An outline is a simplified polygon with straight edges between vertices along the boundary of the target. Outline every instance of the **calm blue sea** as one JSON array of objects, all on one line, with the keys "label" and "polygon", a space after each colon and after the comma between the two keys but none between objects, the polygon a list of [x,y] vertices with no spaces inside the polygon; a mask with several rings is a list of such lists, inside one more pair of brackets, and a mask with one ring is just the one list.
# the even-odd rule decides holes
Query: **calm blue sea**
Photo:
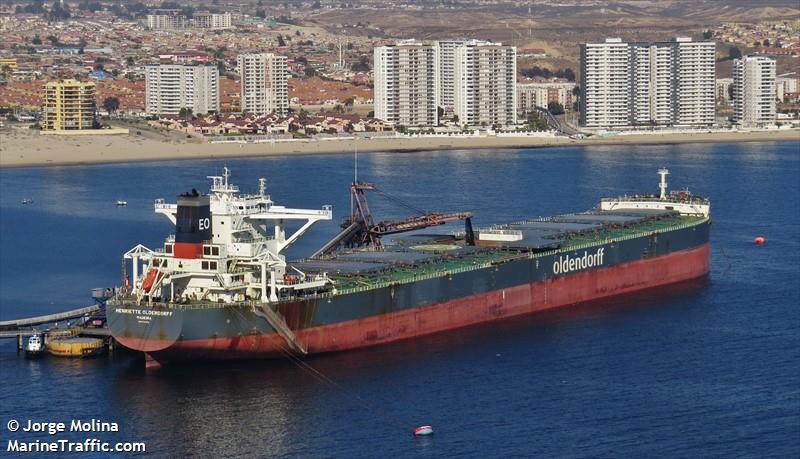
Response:
[{"label": "calm blue sea", "polygon": [[[799,142],[435,152],[410,154],[388,153],[359,156],[359,178],[376,182],[384,190],[425,210],[473,210],[476,226],[591,208],[600,197],[635,192],[657,192],[657,168],[669,167],[671,188],[689,188],[712,199],[712,272],[708,279],[573,308],[366,350],[307,359],[312,366],[338,383],[333,387],[286,361],[204,365],[145,374],[142,360],[124,352],[91,360],[27,359],[17,354],[12,339],[0,343],[0,455],[5,455],[9,440],[145,441],[150,455],[158,457],[517,457],[800,458],[800,146]],[[277,203],[299,208],[333,204],[336,222],[319,224],[293,249],[292,256],[305,256],[337,232],[338,222],[349,211],[348,184],[354,172],[352,155],[335,155],[2,170],[0,175],[0,319],[40,314],[90,304],[89,289],[119,284],[122,253],[139,243],[155,248],[172,229],[164,217],[153,213],[152,199],[173,197],[192,188],[207,189],[206,175],[217,175],[226,164],[241,188],[256,191],[258,177],[267,176],[269,192]],[[64,422],[93,418],[119,423],[119,433],[11,434],[6,427],[8,420]],[[405,215],[407,211],[371,195],[374,211],[383,218]],[[437,431],[432,438],[414,439],[411,428],[428,423]],[[757,234],[769,241],[760,247],[751,244]],[[128,207],[116,208],[116,199],[128,200]]]}]

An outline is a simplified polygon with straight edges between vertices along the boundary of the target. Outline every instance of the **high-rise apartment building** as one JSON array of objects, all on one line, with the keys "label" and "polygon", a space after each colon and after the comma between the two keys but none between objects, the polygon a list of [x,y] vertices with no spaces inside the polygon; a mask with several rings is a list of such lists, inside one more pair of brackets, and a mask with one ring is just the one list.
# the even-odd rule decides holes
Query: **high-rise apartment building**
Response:
[{"label": "high-rise apartment building", "polygon": [[731,105],[732,101],[731,95],[733,83],[733,78],[716,78],[716,103],[718,106],[723,105]]},{"label": "high-rise apartment building", "polygon": [[797,77],[793,77],[789,74],[776,77],[776,98],[779,102],[790,103],[796,101],[798,98],[798,88],[800,81]]},{"label": "high-rise apartment building", "polygon": [[471,42],[456,48],[454,95],[454,110],[460,124],[468,126],[504,126],[516,124],[517,118],[516,69],[516,48],[497,43]]},{"label": "high-rise apartment building", "polygon": [[219,111],[219,73],[216,67],[208,65],[196,65],[163,64],[146,66],[146,112],[150,115],[178,115],[182,109],[191,109],[194,114],[202,114]]},{"label": "high-rise apartment building", "polygon": [[669,43],[655,43],[651,44],[630,44],[631,61],[630,84],[631,110],[629,123],[635,125],[645,125],[649,124],[668,125],[675,124],[676,112],[674,105],[677,81],[675,77],[675,70],[677,65],[674,46]]},{"label": "high-rise apartment building", "polygon": [[241,99],[241,109],[243,113],[252,113],[257,115],[276,113],[280,115],[286,115],[288,108],[288,72],[287,57],[270,53],[262,53],[258,54],[240,54],[237,59],[238,67],[241,77],[240,89]]},{"label": "high-rise apartment building", "polygon": [[193,13],[193,26],[199,28],[222,29],[228,29],[232,27],[232,16],[230,12],[220,13],[211,13],[207,11],[201,11]]},{"label": "high-rise apartment building", "polygon": [[735,110],[734,119],[736,123],[745,126],[755,126],[773,124],[776,119],[776,64],[775,60],[765,56],[745,56],[734,61],[734,106]]},{"label": "high-rise apartment building", "polygon": [[180,10],[155,10],[150,14],[146,14],[146,25],[148,29],[155,30],[167,30],[184,28],[186,25],[186,18]]},{"label": "high-rise apartment building", "polygon": [[443,108],[445,114],[452,114],[455,109],[455,83],[456,77],[455,73],[456,55],[456,50],[461,47],[469,43],[477,44],[481,43],[488,44],[489,42],[471,39],[453,39],[449,40],[440,40],[433,43],[436,52],[437,74],[438,89],[437,96],[438,106]]},{"label": "high-rise apartment building", "polygon": [[547,108],[550,103],[557,103],[561,104],[565,111],[572,111],[573,107],[573,91],[576,86],[575,82],[534,82],[530,83],[517,83],[517,92],[518,114],[521,115],[528,113],[537,108]]},{"label": "high-rise apartment building", "polygon": [[42,102],[43,117],[42,122],[42,130],[72,130],[93,129],[96,109],[95,100],[95,84],[82,82],[74,80],[53,81],[44,85],[44,92]]},{"label": "high-rise apartment building", "polygon": [[375,118],[405,126],[436,126],[438,122],[437,98],[436,51],[434,46],[417,42],[412,40],[406,40],[393,45],[375,47],[374,52],[374,92]]},{"label": "high-rise apartment building", "polygon": [[687,38],[678,38],[670,42],[640,43],[625,43],[620,39],[606,39],[604,43],[581,44],[581,63],[583,94],[581,101],[581,124],[586,127],[613,128],[642,125],[655,125],[706,126],[714,123],[715,113],[715,42],[694,42]]},{"label": "high-rise apartment building", "polygon": [[631,74],[631,55],[628,44],[617,38],[609,38],[603,43],[593,43],[581,44],[580,51],[580,58],[582,85],[580,124],[587,127],[605,127],[610,128],[626,126],[630,124]]},{"label": "high-rise apartment building", "polygon": [[683,126],[707,126],[715,123],[715,58],[716,43],[707,41],[695,42],[689,38],[679,37],[673,42],[676,49],[676,67],[674,73],[676,80],[675,105],[676,109],[675,124]]}]

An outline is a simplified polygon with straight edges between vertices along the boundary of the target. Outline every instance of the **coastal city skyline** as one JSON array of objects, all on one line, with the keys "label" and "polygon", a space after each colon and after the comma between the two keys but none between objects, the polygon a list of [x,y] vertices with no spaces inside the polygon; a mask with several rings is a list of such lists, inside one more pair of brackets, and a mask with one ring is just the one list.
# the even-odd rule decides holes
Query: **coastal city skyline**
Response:
[{"label": "coastal city skyline", "polygon": [[[68,1],[52,5],[24,1],[0,7],[0,37],[17,37],[0,49],[0,110],[9,122],[34,129],[14,129],[6,144],[44,142],[39,154],[57,143],[64,153],[75,148],[58,137],[104,135],[121,144],[128,144],[144,158],[175,155],[170,142],[185,144],[186,154],[211,155],[221,151],[254,154],[265,141],[274,152],[351,150],[359,140],[362,150],[423,149],[446,144],[458,149],[471,145],[545,145],[636,140],[648,142],[702,135],[714,137],[792,136],[791,128],[800,126],[800,92],[798,88],[800,20],[780,18],[786,12],[751,23],[730,20],[658,31],[639,30],[633,39],[625,33],[612,34],[600,26],[561,42],[542,35],[532,26],[516,36],[498,36],[493,29],[429,35],[409,30],[391,32],[363,23],[330,25],[321,19],[349,7],[330,3],[285,5],[270,8],[210,4],[178,7],[168,3],[133,5]],[[86,98],[80,111],[51,98],[50,85],[92,85],[93,98]],[[772,62],[776,71],[758,77],[741,72],[741,63]],[[365,16],[373,7],[353,4],[351,8]],[[515,12],[521,18],[536,18],[535,10]],[[72,161],[73,154],[63,154],[56,161]],[[39,140],[37,133],[55,134]]]},{"label": "coastal city skyline", "polygon": [[[650,34],[633,41],[606,35],[597,40],[582,40],[562,49],[534,48],[518,37],[510,43],[464,32],[450,39],[429,39],[413,35],[385,38],[317,31],[301,23],[308,11],[334,11],[336,6],[324,3],[274,11],[231,9],[217,5],[175,8],[166,3],[126,9],[110,8],[111,4],[66,3],[58,8],[21,3],[0,9],[0,20],[16,14],[22,22],[2,21],[3,30],[29,30],[26,40],[0,50],[3,83],[0,87],[0,109],[26,120],[41,118],[45,83],[64,77],[97,84],[95,103],[99,116],[162,117],[168,127],[174,124],[173,116],[192,114],[199,126],[186,132],[204,140],[208,113],[235,121],[225,132],[274,136],[283,131],[305,135],[306,127],[286,120],[286,116],[321,113],[328,122],[307,129],[311,135],[325,134],[333,128],[339,136],[347,126],[380,125],[379,131],[433,130],[443,132],[465,129],[554,132],[573,135],[583,132],[738,126],[752,128],[797,123],[798,73],[780,71],[797,60],[800,44],[793,40],[798,25],[776,19],[756,28],[731,22],[696,30],[694,36]],[[757,55],[775,61],[774,96],[758,103],[770,105],[758,118],[736,116],[737,103],[752,107],[751,92],[733,87],[737,60]],[[134,53],[115,50],[114,39],[91,42],[108,28],[124,28],[127,35],[138,29],[145,41],[156,40]],[[427,62],[414,68],[396,63],[414,47],[427,52]],[[269,117],[274,113],[287,129],[261,123],[241,129],[245,117]],[[576,55],[572,63],[553,68],[550,55]],[[43,18],[54,32],[44,36],[28,26]],[[741,51],[752,44],[739,45],[748,30],[759,38],[756,49]],[[269,66],[241,57],[254,55],[272,55]],[[617,40],[617,62],[611,53],[587,55],[586,49],[613,50]],[[617,71],[598,79],[591,70],[607,68]],[[502,61],[485,53],[492,47],[505,53]],[[61,71],[58,62],[83,61],[83,67],[67,66]],[[75,33],[59,28],[61,23],[76,23]],[[35,65],[44,58],[52,67]],[[175,44],[160,40],[175,35]],[[252,71],[270,68],[255,78]],[[390,49],[397,59],[385,60]],[[118,42],[116,47],[131,48],[128,43]],[[215,45],[199,45],[210,39]],[[458,60],[460,50],[469,50]]]},{"label": "coastal city skyline", "polygon": [[[637,126],[710,126],[719,123],[714,114],[721,97],[739,107],[767,104],[762,114],[745,122],[749,127],[775,124],[776,102],[797,93],[797,78],[776,78],[774,70],[763,77],[766,89],[757,95],[745,90],[740,67],[749,62],[759,62],[774,69],[775,60],[763,55],[749,55],[734,59],[735,78],[715,78],[714,41],[693,42],[689,37],[679,37],[670,42],[646,44],[629,44],[610,37],[603,43],[581,43],[581,81],[571,83],[564,78],[536,83],[519,83],[516,77],[516,47],[473,39],[426,43],[411,39],[374,48],[375,78],[374,118],[403,127],[435,127],[448,119],[464,127],[489,126],[501,127],[514,126],[518,115],[557,104],[559,114],[577,109],[580,113],[580,126],[590,128],[623,128]],[[198,115],[220,113],[219,69],[198,56],[160,55],[161,64],[146,66],[145,81],[146,114],[152,116],[192,113]],[[240,83],[240,113],[256,115],[286,114],[289,104],[287,86],[288,66],[285,56],[265,53],[238,55],[236,69]],[[729,118],[733,123],[744,124],[740,114]],[[478,80],[478,75],[492,75],[492,80]],[[719,85],[731,86],[729,91],[719,91]],[[582,102],[571,105],[574,96]],[[490,91],[481,96],[481,88]]]}]

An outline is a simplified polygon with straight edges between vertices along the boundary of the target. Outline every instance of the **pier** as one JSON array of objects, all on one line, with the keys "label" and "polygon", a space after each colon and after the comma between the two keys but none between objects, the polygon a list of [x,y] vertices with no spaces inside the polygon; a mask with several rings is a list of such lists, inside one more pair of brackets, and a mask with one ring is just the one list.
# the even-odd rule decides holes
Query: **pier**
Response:
[{"label": "pier", "polygon": [[[111,338],[110,332],[104,323],[101,327],[86,326],[94,319],[105,317],[104,311],[100,304],[88,306],[50,314],[32,317],[0,321],[0,339],[16,339],[18,351],[23,349],[23,337],[40,334],[45,337],[45,342],[55,338],[69,338],[78,336],[93,337],[105,339]],[[68,321],[77,320],[75,324],[68,323],[63,326],[57,326],[58,322]]]},{"label": "pier", "polygon": [[0,321],[0,337],[2,337],[10,331],[20,330],[26,327],[31,327],[37,325],[48,324],[93,315],[100,311],[100,305],[92,305],[85,307],[46,315],[27,318],[10,320],[4,321]]}]

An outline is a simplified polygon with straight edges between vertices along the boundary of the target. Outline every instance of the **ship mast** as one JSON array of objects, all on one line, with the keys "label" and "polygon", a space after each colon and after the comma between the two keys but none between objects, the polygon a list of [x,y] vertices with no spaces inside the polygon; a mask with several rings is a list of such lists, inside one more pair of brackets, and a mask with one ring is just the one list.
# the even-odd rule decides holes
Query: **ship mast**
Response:
[{"label": "ship mast", "polygon": [[666,200],[667,194],[667,186],[666,177],[669,173],[669,170],[666,168],[662,168],[657,171],[660,177],[659,189],[660,188],[660,200]]}]

